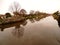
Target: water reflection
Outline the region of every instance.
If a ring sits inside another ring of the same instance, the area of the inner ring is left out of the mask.
[[[38,21],[41,19],[38,17],[36,17],[35,20]]]
[[[56,21],[58,21],[58,25],[60,28],[60,18]]]
[[[22,21],[22,25],[25,26],[27,23],[26,19],[23,23]]]
[[[25,26],[27,23],[26,19],[25,21],[17,22],[13,23],[5,24],[0,25],[0,30],[3,31],[4,31],[4,29],[8,28],[16,26],[14,27],[17,28],[21,26],[19,25],[21,25]]]
[[[23,22],[18,22],[13,24],[9,24],[9,25],[4,25],[4,28],[14,27],[14,28],[6,29],[5,31],[3,31],[3,33],[0,32],[0,45],[60,45],[60,36],[59,35],[60,35],[60,28],[58,27],[56,20],[54,20],[52,16],[49,17],[47,17],[41,20],[40,20],[38,22],[35,19],[32,19],[31,20],[30,19],[26,21],[23,21]],[[30,21],[35,21],[32,23]],[[37,19],[40,19],[40,18],[37,18]],[[18,37],[17,39],[16,37]],[[27,22],[28,22],[28,23]],[[27,24],[27,25],[26,25]]]
[[[11,27],[15,27],[12,31],[12,35],[18,37],[18,38],[22,36],[23,36],[24,32],[24,28],[23,25],[24,27],[27,23],[26,19],[25,21],[15,23],[3,25],[0,25],[1,28],[0,29],[1,31],[5,31],[3,30]]]
[[[15,26],[15,28],[16,29],[12,30],[12,34],[17,37],[19,37],[23,36],[24,32],[24,28],[19,25]]]
[[[0,25],[0,29],[2,32],[5,28],[9,28],[15,26],[15,28],[20,27],[20,25],[26,26],[25,25],[27,24],[27,20],[25,20],[23,21],[14,23],[8,24],[4,24]],[[38,16],[34,18],[29,18],[30,22],[33,23],[36,21],[41,21],[39,20],[45,18],[45,15],[44,18],[42,14],[41,16]],[[59,28],[60,26],[60,15],[58,19],[56,19],[58,22]],[[55,17],[54,18],[55,20]]]
[[[59,28],[60,26],[60,14],[58,17],[54,17],[55,20],[57,20]]]
[[[57,19],[59,27],[60,27],[60,15],[58,21]]]
[[[37,16],[34,18],[29,18],[29,19],[31,22],[32,23],[36,22],[34,21],[39,21],[44,18],[48,16],[46,16],[40,15],[42,16]]]
[[[18,22],[13,23],[5,24],[0,25],[0,29],[2,32],[5,28],[9,28],[14,26],[21,25],[25,26],[27,23],[27,21],[25,19],[24,21]],[[31,16],[31,18],[27,18],[32,22],[30,23],[35,23],[33,22],[38,21],[43,18],[47,17],[48,16],[40,15],[38,17],[38,15],[35,17]]]
[[[60,19],[56,21],[58,22],[58,25],[60,28]]]
[[[35,22],[34,19],[29,19],[31,23],[34,23]]]

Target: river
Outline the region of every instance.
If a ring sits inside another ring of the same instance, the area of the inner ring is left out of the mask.
[[[9,28],[5,28],[4,31],[0,31],[0,45],[60,45],[60,27],[58,25],[57,19],[56,21],[52,16],[51,16],[38,20],[28,20],[30,19],[26,20],[22,25],[21,23],[19,27],[18,25],[20,24],[17,25],[16,23],[17,26],[14,26]]]

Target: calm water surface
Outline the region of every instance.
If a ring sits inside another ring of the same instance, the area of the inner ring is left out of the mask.
[[[9,28],[5,28],[4,31],[0,31],[0,45],[60,45],[60,29],[58,25],[58,22],[55,20],[53,20],[55,19],[51,16],[44,18],[38,21],[39,20],[27,20],[27,21],[23,23],[23,26],[21,23],[19,27],[19,24],[15,24],[17,25]]]

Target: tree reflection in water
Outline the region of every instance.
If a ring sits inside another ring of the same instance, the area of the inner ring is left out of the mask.
[[[56,21],[57,20],[59,28],[60,26],[60,15],[56,14],[54,14],[53,17]]]
[[[60,28],[60,19],[56,21],[58,22],[58,25]]]
[[[20,37],[23,36],[24,32],[24,27],[21,26],[21,25],[25,26],[27,23],[27,21],[22,22],[19,26],[19,24],[15,26],[15,28],[12,32],[14,36]]]
[[[60,17],[58,21],[57,19],[58,23],[59,28],[60,26]]]
[[[58,24],[60,28],[60,23],[58,23]]]
[[[23,36],[24,32],[24,28],[19,25],[15,26],[15,28],[12,32],[13,35],[19,37]]]
[[[60,28],[60,15],[59,17],[58,24]]]
[[[35,22],[34,19],[28,19],[32,22],[30,23],[34,23]]]
[[[41,21],[39,20],[44,18],[34,17],[36,18],[28,19],[32,22],[30,23],[34,23],[36,21]]]
[[[60,26],[60,16],[58,16],[58,20],[56,17],[56,19],[58,23],[59,28]]]
[[[24,21],[22,24],[24,27],[27,23],[27,21]]]
[[[41,18],[38,17],[34,18],[36,21],[39,21],[40,19]]]

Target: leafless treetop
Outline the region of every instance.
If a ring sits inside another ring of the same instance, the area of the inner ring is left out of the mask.
[[[9,8],[12,13],[15,12],[20,12],[21,8],[20,4],[17,2],[13,2],[15,3],[11,4],[10,8]]]

